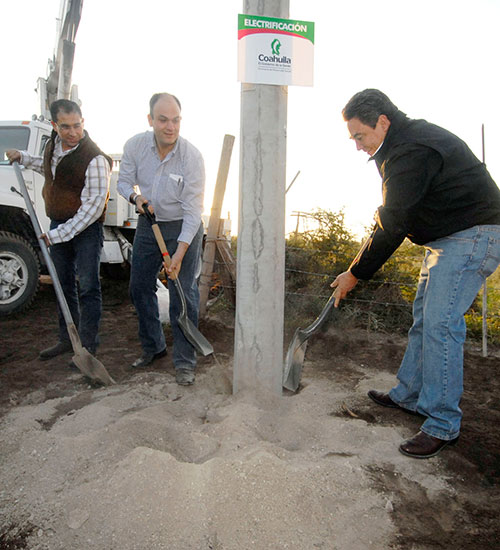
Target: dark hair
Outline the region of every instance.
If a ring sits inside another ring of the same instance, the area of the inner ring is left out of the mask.
[[[398,109],[384,93],[376,89],[365,89],[352,97],[341,112],[345,121],[349,121],[353,118],[358,118],[360,122],[373,128],[375,128],[380,115],[384,114],[391,121]]]
[[[79,105],[75,102],[70,100],[64,99],[60,99],[51,103],[50,108],[51,118],[53,122],[57,123],[57,118],[60,111],[62,111],[67,114],[73,113],[77,113],[82,118],[82,113]]]
[[[181,104],[177,97],[171,94],[167,93],[155,93],[151,98],[149,103],[150,109],[150,115],[153,119],[153,112],[154,106],[160,98],[165,97],[172,99],[176,102],[179,108],[180,111],[181,109]]]

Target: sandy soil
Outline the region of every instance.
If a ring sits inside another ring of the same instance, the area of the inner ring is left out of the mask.
[[[56,330],[54,289],[44,284],[31,312],[1,320],[0,367],[0,549],[63,550],[168,550],[324,549],[332,550],[395,549],[416,550],[448,548],[463,549],[499,548],[500,532],[500,437],[500,362],[498,349],[485,358],[470,344],[466,357],[463,431],[459,444],[428,460],[409,459],[397,451],[400,441],[418,431],[419,418],[374,405],[365,395],[370,388],[387,389],[391,387],[406,340],[393,336],[347,331],[333,326],[311,340],[305,362],[302,387],[296,395],[288,393],[279,398],[261,393],[231,395],[232,327],[213,317],[202,323],[201,330],[214,345],[219,363],[210,358],[201,359],[194,387],[177,387],[168,357],[137,373],[128,366],[140,352],[136,336],[136,317],[126,294],[126,283],[104,281],[104,315],[99,358],[118,383],[111,387],[93,387],[80,373],[69,368],[70,355],[43,362],[37,359],[38,351],[54,342]]]

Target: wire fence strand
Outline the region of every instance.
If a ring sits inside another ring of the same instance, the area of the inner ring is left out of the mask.
[[[421,258],[413,257],[397,266],[397,280],[378,277],[368,281],[363,281],[364,293],[359,296],[348,296],[343,301],[348,304],[356,304],[369,308],[373,306],[402,309],[411,312],[413,299],[412,294],[417,287]],[[299,252],[301,257],[331,257],[344,260],[348,258],[347,254],[336,253],[330,250],[324,250],[316,248],[306,248],[286,245],[287,261],[285,269],[285,298],[290,299],[304,299],[327,300],[331,294],[325,294],[325,288],[318,288],[319,280],[333,281],[337,273],[331,272],[302,269],[294,265],[293,258],[289,258],[289,252],[295,253]],[[369,298],[368,293],[375,293],[381,288],[393,288],[406,291],[406,296],[399,295],[400,301],[377,299],[376,294]],[[298,291],[290,288],[290,284],[297,275],[303,278],[306,289]],[[236,291],[236,285],[223,284],[220,280],[216,287],[221,290]],[[490,321],[496,322],[500,317],[500,311],[489,311],[487,316]],[[214,265],[215,271],[225,269],[225,263],[219,260],[215,260]],[[487,290],[500,295],[500,284],[492,287]],[[404,266],[413,262],[415,265],[413,271],[405,270]],[[479,316],[480,312],[468,310],[470,316]]]

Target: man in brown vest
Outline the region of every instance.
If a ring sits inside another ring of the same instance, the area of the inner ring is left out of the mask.
[[[45,182],[42,193],[45,201],[46,214],[50,219],[50,229],[42,236],[47,244],[65,295],[73,320],[78,328],[82,344],[90,353],[95,354],[98,343],[98,335],[102,306],[101,289],[99,275],[100,257],[103,244],[103,223],[109,192],[109,182],[112,166],[112,159],[103,153],[91,139],[84,129],[84,120],[78,103],[63,99],[52,102],[50,109],[53,129],[51,138],[47,143],[43,157],[35,157],[24,151],[8,150],[7,155],[10,162],[16,161],[45,175]],[[72,347],[62,314],[59,309],[59,340],[57,344],[40,352],[40,359],[45,360],[70,351]]]

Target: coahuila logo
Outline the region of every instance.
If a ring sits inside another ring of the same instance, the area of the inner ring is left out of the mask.
[[[259,61],[263,62],[281,64],[291,64],[291,59],[285,56],[279,57],[280,53],[281,43],[278,39],[274,39],[271,43],[271,49],[272,55],[268,56],[261,53],[258,57]]]

